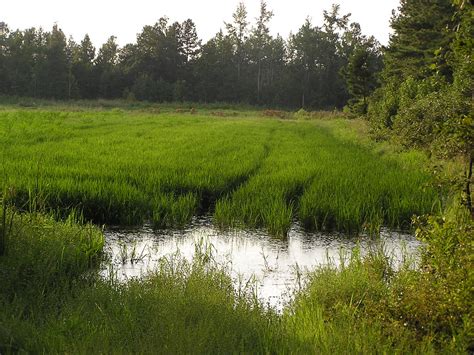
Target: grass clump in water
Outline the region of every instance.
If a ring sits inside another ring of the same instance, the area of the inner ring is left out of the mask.
[[[198,204],[198,200],[195,194],[190,193],[182,196],[176,196],[173,194],[158,196],[154,202],[152,222],[155,228],[161,228],[184,227],[191,219],[197,210]]]

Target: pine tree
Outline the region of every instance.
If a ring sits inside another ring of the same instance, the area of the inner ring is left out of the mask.
[[[346,79],[347,87],[351,97],[349,104],[351,111],[357,114],[367,114],[368,98],[378,84],[378,75],[382,66],[382,61],[378,43],[372,37],[368,40],[361,41],[354,49],[349,59],[347,67],[344,71],[344,75]]]
[[[90,39],[89,35],[86,34],[80,45],[76,47],[75,53],[73,56],[73,72],[75,79],[76,79],[80,97],[89,99],[97,96],[98,80],[95,74],[94,69],[95,49]]]
[[[9,32],[8,27],[4,22],[0,22],[0,94],[7,94],[8,91],[7,86],[7,73],[6,69],[7,51],[8,50],[7,43],[7,37]]]
[[[42,94],[46,97],[61,99],[67,98],[68,92],[68,62],[66,49],[67,45],[66,38],[62,30],[56,25],[54,25],[51,33],[46,35],[46,42],[44,76],[42,74],[42,80],[46,90]]]
[[[451,76],[451,70],[446,62],[446,55],[453,37],[452,32],[449,31],[454,13],[454,8],[449,0],[401,0],[398,12],[393,12],[391,23],[394,33],[391,37],[385,57],[385,68],[384,75],[387,81],[391,78],[405,79],[410,76],[419,79],[429,76],[435,69],[448,78]]]
[[[117,65],[119,48],[118,47],[115,36],[110,36],[106,43],[105,42],[99,50],[95,63],[96,73],[99,87],[98,89],[100,97],[107,98],[115,97],[120,95],[120,92],[116,90],[119,87],[118,82],[118,74]]]

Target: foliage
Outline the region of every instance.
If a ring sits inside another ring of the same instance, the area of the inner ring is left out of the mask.
[[[472,350],[473,325],[472,320],[473,311],[471,303],[474,278],[472,272],[473,243],[472,194],[471,189],[474,140],[472,118],[472,3],[464,1],[453,1],[454,7],[450,1],[436,1],[430,2],[405,0],[401,2],[400,12],[391,20],[395,33],[386,52],[382,87],[375,92],[370,101],[368,116],[373,130],[380,137],[395,140],[407,147],[416,147],[428,150],[436,159],[452,159],[460,155],[466,164],[466,172],[464,176],[449,174],[448,187],[456,198],[442,215],[421,216],[414,219],[418,237],[426,243],[419,271],[402,273],[397,279],[391,282],[393,292],[378,310],[383,320],[392,323],[398,318],[403,321],[404,327],[415,329],[420,337],[432,338],[437,344],[444,343],[449,345],[451,351],[462,352]],[[439,166],[434,170],[439,175]]]
[[[468,210],[457,201],[449,207],[442,217],[430,216],[418,217],[415,221],[417,228],[417,236],[426,243],[426,248],[423,253],[422,265],[424,272],[418,275],[420,282],[424,284],[426,292],[433,299],[428,303],[434,306],[434,310],[424,316],[431,322],[431,327],[449,334],[456,330],[462,330],[463,334],[459,334],[467,338],[471,337],[469,346],[473,347],[472,336],[474,329],[472,322],[473,307],[470,301],[474,284],[473,264],[474,246],[472,239],[474,231],[474,223]]]
[[[466,204],[472,209],[471,185],[474,140],[472,120],[472,37],[472,3],[463,2],[454,6],[447,0],[432,3],[407,0],[402,2],[398,14],[391,20],[395,32],[385,56],[386,67],[383,72],[383,84],[370,99],[368,115],[373,130],[379,138],[391,138],[400,142],[407,147],[416,147],[426,149],[432,154],[443,159],[459,155],[463,156],[467,166],[465,176],[456,180],[462,179]]]
[[[358,115],[363,115],[367,113],[368,103],[368,98],[378,85],[378,80],[377,75],[381,70],[382,65],[381,61],[381,57],[378,46],[372,38],[362,43],[357,45],[349,59],[347,67],[344,72],[349,93],[351,94],[351,98],[348,103],[351,112]]]
[[[441,75],[450,77],[451,71],[447,62],[447,53],[454,34],[447,29],[451,28],[454,9],[449,0],[422,1],[412,0],[402,0],[397,12],[393,12],[391,26],[394,31],[384,57],[385,66],[384,75],[386,80],[393,78],[402,81],[410,77],[417,79],[422,79],[430,75],[437,70]]]
[[[470,101],[471,97],[472,79],[468,71],[472,69],[469,63],[472,52],[472,39],[468,39],[471,28],[466,9],[458,17],[459,27],[455,28],[452,21],[455,11],[449,1],[438,1],[432,4],[407,0],[402,2],[398,12],[391,21],[395,32],[385,55],[386,66],[383,73],[384,80],[383,85],[372,97],[369,109],[369,114],[374,130],[401,138],[404,144],[408,146],[428,147],[440,145],[439,135],[446,141],[452,140],[452,127],[460,117],[469,116],[471,111]],[[443,142],[442,147],[448,146]]]

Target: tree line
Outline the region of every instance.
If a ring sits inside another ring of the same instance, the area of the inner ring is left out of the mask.
[[[382,69],[381,46],[374,38],[363,35],[359,24],[351,22],[349,14],[342,15],[337,4],[324,13],[324,23],[317,27],[308,19],[295,34],[291,34],[287,40],[270,34],[269,26],[273,13],[262,0],[258,17],[251,23],[245,5],[240,3],[223,29],[205,43],[198,37],[196,26],[190,18],[182,23],[172,22],[166,17],[162,17],[153,25],[146,25],[137,36],[136,43],[128,44],[120,48],[113,35],[97,51],[87,34],[78,44],[72,37],[67,38],[58,25],[54,25],[51,31],[34,28],[10,31],[5,23],[0,31],[0,94],[4,95],[62,99],[122,98],[155,101],[237,102],[264,105],[326,109],[341,108],[349,102],[365,107],[367,99],[378,83],[377,74]]]
[[[367,117],[376,136],[382,139],[394,139],[405,146],[427,149],[433,156],[450,159],[455,156],[464,156],[466,163],[466,171],[463,178],[455,182],[456,187],[462,187],[464,202],[474,215],[471,186],[474,149],[473,90],[474,86],[473,43],[474,36],[473,25],[473,4],[469,0],[401,0],[398,11],[394,12],[390,23],[394,31],[384,52],[383,59],[384,67],[380,75],[380,85],[370,97]]]

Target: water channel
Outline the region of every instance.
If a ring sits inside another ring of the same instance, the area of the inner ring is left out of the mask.
[[[155,231],[147,226],[137,230],[109,229],[105,231],[106,243],[105,251],[109,254],[111,262],[107,270],[103,269],[103,275],[110,275],[111,270],[121,282],[136,277],[142,277],[157,267],[162,258],[181,257],[191,261],[198,246],[211,252],[214,260],[229,271],[236,288],[250,282],[255,288],[258,298],[263,302],[279,310],[290,300],[293,292],[304,285],[306,273],[320,266],[331,264],[337,267],[344,260],[348,259],[355,247],[359,245],[362,255],[380,244],[396,268],[408,259],[416,263],[421,243],[412,235],[405,233],[383,230],[380,237],[376,239],[365,236],[356,239],[340,234],[308,233],[295,224],[285,240],[273,238],[261,231],[222,231],[214,227],[210,219],[202,218],[194,220],[187,229],[177,230]]]

